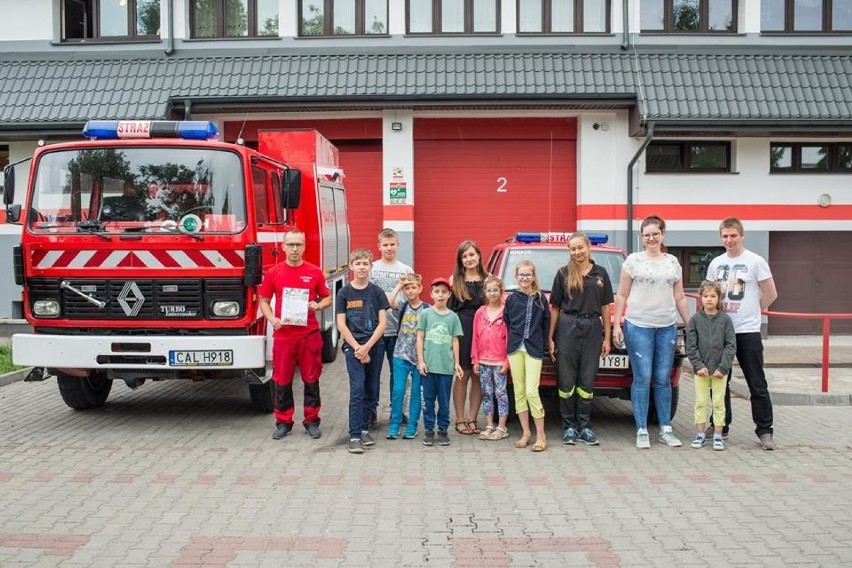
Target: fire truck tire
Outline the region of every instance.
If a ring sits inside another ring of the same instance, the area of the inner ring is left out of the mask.
[[[76,377],[57,372],[57,380],[61,397],[67,406],[76,410],[86,410],[103,406],[107,399],[112,386],[112,380],[106,378],[104,374],[93,372],[86,377]]]
[[[329,363],[335,361],[339,350],[339,335],[334,327],[332,327],[322,332],[323,345],[322,350],[322,359],[323,363]]]
[[[650,400],[648,416],[648,424],[658,424],[659,421],[654,403],[654,396],[653,389],[650,390]],[[671,414],[670,416],[673,421],[678,407],[679,397],[679,386],[677,387],[672,387],[671,398]]]
[[[252,405],[258,412],[269,413],[274,410],[275,390],[275,383],[270,379],[266,384],[249,384],[249,392]]]

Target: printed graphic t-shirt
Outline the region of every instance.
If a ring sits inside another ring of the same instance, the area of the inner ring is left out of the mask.
[[[772,277],[768,263],[758,254],[746,250],[737,257],[731,257],[726,253],[715,258],[708,268],[707,279],[715,281],[719,284],[723,292],[723,309],[732,319],[736,333],[749,333],[760,332],[762,320],[760,305],[762,293],[758,283]]]
[[[378,311],[387,309],[389,305],[386,295],[379,287],[369,282],[365,288],[359,289],[348,284],[339,291],[336,300],[336,313],[340,314],[345,313],[347,327],[359,343],[364,343],[371,337],[378,323]]]
[[[453,337],[459,337],[463,334],[460,321],[457,314],[451,311],[445,314],[439,314],[433,308],[422,312],[417,325],[417,329],[424,331],[424,360],[429,373],[448,375],[453,375],[455,371],[452,344]]]

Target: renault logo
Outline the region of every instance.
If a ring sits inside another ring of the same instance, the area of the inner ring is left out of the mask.
[[[134,317],[138,315],[145,300],[143,295],[137,284],[132,281],[127,281],[124,285],[117,299],[126,316],[130,317]],[[133,296],[130,302],[127,301],[130,296]]]

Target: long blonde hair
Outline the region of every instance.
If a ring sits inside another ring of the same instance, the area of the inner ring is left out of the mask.
[[[567,266],[567,274],[565,280],[565,286],[569,299],[573,298],[572,290],[578,290],[581,294],[584,289],[584,275],[578,262],[574,260],[574,256],[569,254],[569,262]],[[586,234],[582,232],[575,232],[569,240],[569,249],[570,247],[570,242],[578,238],[583,240],[588,248],[591,249],[591,244]]]
[[[531,270],[533,275],[531,284],[532,290],[532,295],[539,295],[541,292],[541,288],[534,263],[529,260],[522,260],[515,264],[515,272],[516,280],[519,271],[521,267],[529,267]]]

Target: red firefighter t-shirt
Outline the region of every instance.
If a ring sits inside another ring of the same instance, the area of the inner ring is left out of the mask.
[[[274,312],[276,317],[281,317],[282,306],[285,302],[285,294],[292,298],[306,297],[305,302],[317,301],[330,295],[323,273],[318,267],[305,261],[298,267],[289,266],[286,262],[275,265],[265,276],[258,290],[259,295],[266,298],[275,298]],[[307,309],[306,325],[284,325],[273,333],[273,338],[299,339],[319,329],[319,325],[314,310]]]

